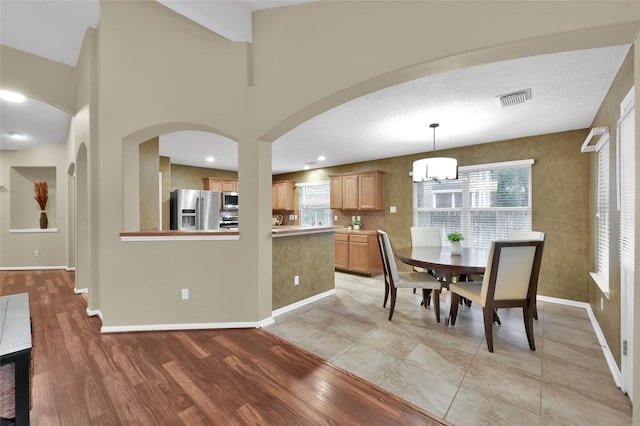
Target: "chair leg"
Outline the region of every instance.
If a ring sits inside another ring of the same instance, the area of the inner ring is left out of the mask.
[[[389,294],[389,290],[390,286],[386,279],[385,280],[385,292],[383,304],[383,308],[386,307],[387,302]]]
[[[534,300],[533,305],[533,317],[535,320],[539,320],[538,319],[537,302],[538,301]]]
[[[440,292],[437,290],[432,290],[431,293],[433,296],[434,306],[436,317],[437,322],[440,323]]]
[[[450,318],[450,322],[453,327],[454,325],[457,317],[458,305],[460,300],[460,296],[457,293],[451,292],[451,303]]]
[[[493,352],[493,339],[492,330],[494,310],[493,308],[485,306],[483,309],[484,322],[487,346],[489,352]]]
[[[390,285],[391,299],[391,300],[389,316],[388,320],[391,320],[393,315],[395,306],[397,289],[395,287],[391,287]]]
[[[531,350],[535,352],[535,345],[534,338],[533,329],[534,307],[523,307],[523,311],[525,326],[526,333],[529,345]]]

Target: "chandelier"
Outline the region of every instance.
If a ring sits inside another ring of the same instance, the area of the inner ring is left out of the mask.
[[[431,181],[438,182],[444,180],[457,179],[457,160],[453,158],[443,157],[436,157],[435,138],[435,129],[440,125],[437,123],[433,123],[429,125],[433,130],[433,157],[421,159],[413,162],[413,171],[412,176],[414,182]]]

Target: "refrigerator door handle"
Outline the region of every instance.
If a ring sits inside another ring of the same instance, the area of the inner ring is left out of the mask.
[[[196,204],[195,208],[196,214],[196,230],[198,230],[202,229],[201,226],[202,217],[201,206],[201,196],[197,196],[199,197],[196,197]]]

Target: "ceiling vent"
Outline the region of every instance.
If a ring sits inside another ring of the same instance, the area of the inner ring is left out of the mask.
[[[502,107],[505,107],[523,103],[531,99],[531,88],[526,89],[498,96],[498,98]]]

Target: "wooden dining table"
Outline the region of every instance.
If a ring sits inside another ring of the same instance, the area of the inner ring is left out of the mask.
[[[485,271],[490,250],[483,248],[463,247],[461,255],[456,255],[452,254],[449,247],[444,246],[440,247],[407,247],[396,249],[395,254],[400,261],[406,264],[430,270],[440,271],[444,273],[446,279],[442,283],[443,287],[448,288],[449,283],[453,281],[454,277],[474,275],[483,275]],[[451,296],[447,290],[445,306],[446,311],[445,316],[445,324],[449,325],[449,321],[451,306]]]

